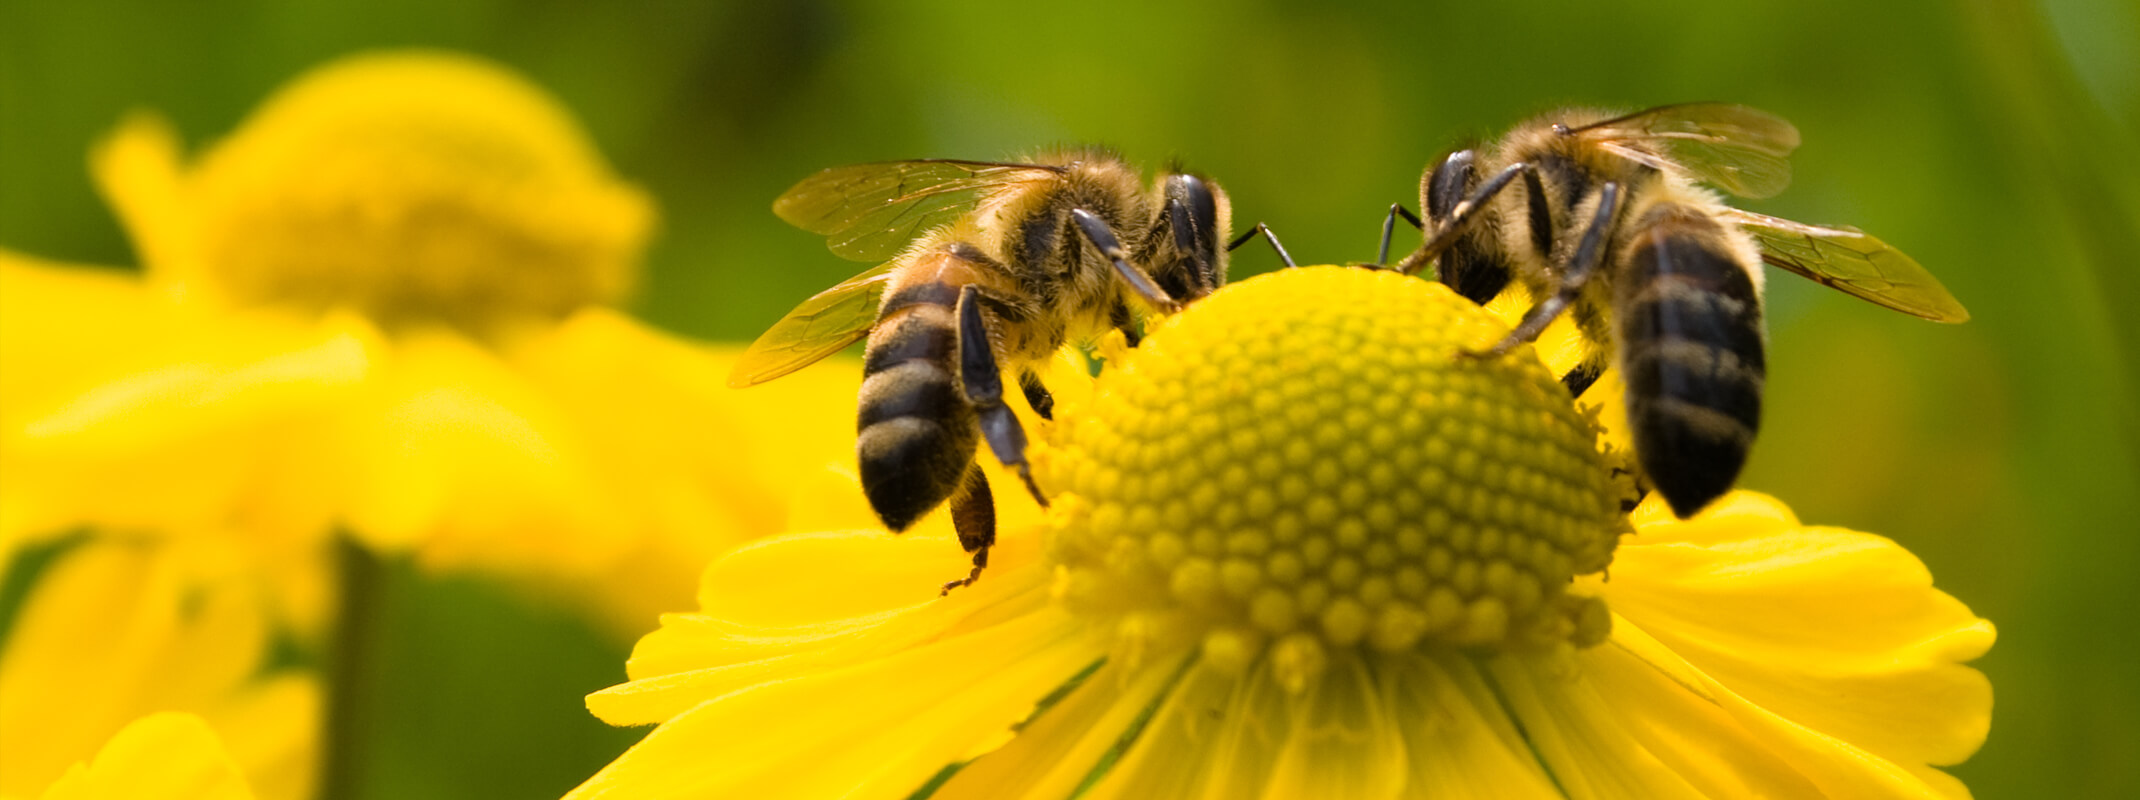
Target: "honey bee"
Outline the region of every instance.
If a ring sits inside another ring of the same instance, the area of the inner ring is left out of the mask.
[[[972,573],[943,587],[945,591],[974,582],[985,567],[996,528],[991,490],[974,457],[980,439],[1043,506],[1047,501],[1031,477],[1023,428],[1003,399],[1003,373],[1011,369],[1032,410],[1050,418],[1054,402],[1032,367],[1051,357],[1068,339],[1117,327],[1135,344],[1138,306],[1168,312],[1216,290],[1226,279],[1230,203],[1216,182],[1174,169],[1147,188],[1139,172],[1111,151],[1087,148],[1046,153],[1025,164],[930,159],[855,165],[824,170],[796,184],[773,204],[778,217],[827,238],[833,252],[849,259],[884,262],[801,303],[752,344],[729,377],[731,387],[755,385],[803,368],[867,336],[856,442],[862,488],[875,513],[896,533],[948,499],[960,543],[972,556]]]
[[[1858,229],[1804,224],[1731,208],[1698,181],[1748,199],[1774,196],[1790,182],[1787,158],[1801,139],[1787,120],[1740,105],[1700,103],[1659,107],[1624,115],[1570,109],[1528,120],[1488,147],[1455,151],[1426,171],[1420,187],[1427,241],[1396,266],[1409,274],[1437,261],[1441,280],[1474,302],[1484,303],[1518,280],[1537,300],[1514,331],[1481,356],[1496,356],[1537,337],[1556,316],[1571,309],[1584,336],[1597,345],[1595,358],[1565,378],[1578,396],[1610,358],[1627,384],[1626,407],[1639,465],[1679,518],[1691,516],[1734,485],[1757,429],[1765,376],[1762,261],[1882,306],[1943,323],[1965,322],[1969,314],[1939,281],[1909,257]]]

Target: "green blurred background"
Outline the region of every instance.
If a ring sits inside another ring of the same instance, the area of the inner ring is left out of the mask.
[[[1570,102],[1633,108],[1689,100],[1743,101],[1793,119],[1805,136],[1790,191],[1747,208],[1806,221],[1854,223],[1905,249],[1940,276],[1976,317],[1959,328],[1923,323],[1772,272],[1770,412],[1744,484],[1782,496],[1807,520],[1888,534],[1922,556],[1944,587],[2000,626],[2000,643],[1980,663],[1998,697],[1991,739],[1958,773],[1983,797],[2140,797],[2140,637],[2103,627],[2140,607],[2140,416],[2134,394],[2140,243],[2140,5],[2127,0],[1871,4],[1838,0],[1592,4],[1382,2],[1342,10],[1272,2],[1084,3],[1020,12],[998,3],[663,3],[632,6],[493,0],[182,2],[0,2],[0,245],[65,260],[128,264],[134,257],[86,178],[85,149],[131,106],[162,109],[195,144],[224,134],[281,82],[331,57],[373,47],[434,46],[480,53],[513,66],[565,99],[622,172],[658,196],[665,220],[637,310],[661,326],[696,338],[747,339],[796,301],[855,270],[768,213],[770,199],[813,169],[852,162],[923,156],[999,158],[1053,142],[1106,142],[1148,165],[1174,158],[1222,180],[1242,222],[1269,221],[1303,263],[1372,259],[1382,211],[1394,200],[1416,206],[1419,170],[1465,136],[1489,136],[1525,115]],[[579,695],[619,680],[628,643],[605,638],[570,614],[476,579],[428,579],[398,567],[389,586],[380,692],[398,700],[376,721],[367,794],[373,797],[550,797],[590,774],[638,735],[604,728],[581,710]],[[1276,266],[1260,246],[1236,258],[1235,279]]]

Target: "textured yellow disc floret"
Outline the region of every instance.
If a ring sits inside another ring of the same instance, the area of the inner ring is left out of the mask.
[[[440,53],[411,52],[351,58],[312,72],[283,90],[188,172],[178,170],[175,138],[153,118],[136,117],[106,146],[101,166],[123,209],[154,217],[137,226],[169,235],[144,245],[161,277],[240,303],[353,308],[381,322],[434,321],[482,332],[519,317],[558,317],[586,304],[616,300],[629,289],[655,212],[644,192],[613,177],[592,145],[555,100],[508,72],[478,59]]]
[[[1328,648],[1367,647],[1391,653],[1434,644],[1507,648],[1596,643],[1606,635],[1610,620],[1599,601],[1566,593],[1572,576],[1603,570],[1626,524],[1592,427],[1527,347],[1495,360],[1465,356],[1503,337],[1508,328],[1442,286],[1393,273],[1347,268],[1304,268],[1258,277],[1227,288],[1166,322],[1100,377],[1088,407],[1071,415],[1043,461],[1045,476],[1063,496],[1059,534],[1053,539],[1061,596],[1073,609],[1116,618],[1134,638],[1173,633],[1199,639],[1208,659],[1244,664],[1268,652],[1280,678],[1311,676]]]

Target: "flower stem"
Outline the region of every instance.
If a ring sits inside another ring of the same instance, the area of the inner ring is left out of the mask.
[[[329,682],[322,746],[321,800],[356,800],[359,796],[366,764],[365,751],[370,735],[368,711],[375,707],[376,677],[370,668],[375,654],[377,618],[385,568],[377,555],[345,535],[336,537],[334,546],[339,582],[340,602],[325,667]]]

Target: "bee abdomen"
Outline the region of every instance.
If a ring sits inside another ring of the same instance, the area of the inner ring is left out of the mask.
[[[902,530],[953,495],[973,458],[978,438],[974,412],[957,385],[955,316],[956,288],[937,281],[906,286],[888,298],[867,348],[859,405],[857,450],[863,493],[890,530]]]
[[[1679,517],[1688,517],[1731,488],[1741,470],[1758,427],[1765,370],[1761,304],[1749,270],[1755,267],[1735,258],[1720,226],[1708,217],[1676,214],[1649,227],[1629,248],[1620,287],[1618,355],[1627,385],[1627,410],[1640,465]]]

